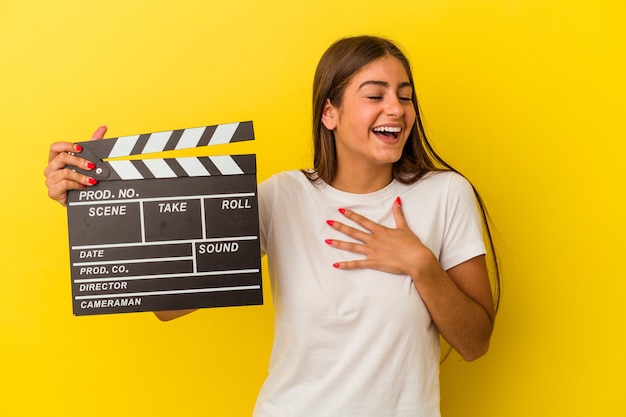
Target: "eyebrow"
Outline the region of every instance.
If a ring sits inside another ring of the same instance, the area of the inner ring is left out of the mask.
[[[390,84],[388,82],[384,81],[373,80],[369,80],[364,82],[359,86],[359,90],[364,87],[370,85],[375,85],[380,86],[386,88],[390,88]],[[398,89],[408,87],[413,87],[411,83],[409,82],[403,82],[398,85]]]

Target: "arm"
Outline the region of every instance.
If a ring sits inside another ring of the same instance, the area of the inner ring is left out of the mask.
[[[484,256],[479,256],[462,263],[445,272],[434,255],[407,226],[399,198],[393,206],[393,213],[397,228],[387,228],[349,210],[340,210],[345,216],[371,232],[366,233],[335,221],[332,227],[363,243],[355,243],[333,240],[330,245],[337,248],[365,255],[365,259],[335,264],[338,268],[345,269],[369,268],[397,274],[405,274],[411,277],[441,334],[467,361],[476,359],[486,353],[493,328],[494,310],[489,281]]]
[[[198,309],[190,309],[186,310],[179,310],[159,311],[155,311],[154,313],[157,318],[162,321],[169,321],[183,316],[191,313],[197,310]]]
[[[467,361],[475,360],[487,352],[494,324],[495,314],[485,261],[485,257],[481,255],[464,262],[446,271],[442,269],[435,257],[430,253],[431,259],[425,262],[422,268],[417,268],[410,275],[441,334],[461,355]]]

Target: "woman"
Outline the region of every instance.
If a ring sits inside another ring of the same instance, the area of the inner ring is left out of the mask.
[[[474,360],[487,352],[496,314],[485,259],[481,217],[486,218],[479,198],[479,211],[471,184],[434,153],[422,129],[410,66],[405,56],[391,41],[375,37],[363,36],[339,40],[323,54],[315,74],[313,98],[314,167],[310,170],[285,172],[274,176],[258,186],[262,253],[267,254],[275,308],[275,337],[269,373],[255,407],[255,416],[439,416],[439,334],[467,360]],[[71,142],[51,145],[49,164],[45,172],[50,197],[64,204],[66,191],[92,185],[92,178],[62,168],[67,165],[90,167],[89,162],[72,154],[78,151]],[[192,311],[155,312],[162,321],[172,319]],[[107,128],[99,128],[93,138],[102,138]]]

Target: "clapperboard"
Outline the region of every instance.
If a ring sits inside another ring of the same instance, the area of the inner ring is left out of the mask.
[[[170,158],[149,158],[153,153],[254,140],[253,124],[249,121],[83,142],[80,156],[96,164],[96,168],[88,171],[70,167],[99,181],[95,186],[69,191],[67,204],[73,307],[74,315],[85,315],[263,304],[260,258],[256,170],[255,154]],[[138,154],[147,159],[128,158]]]

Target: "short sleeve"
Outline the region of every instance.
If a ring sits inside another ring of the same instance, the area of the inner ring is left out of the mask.
[[[448,193],[446,207],[446,221],[440,259],[441,266],[446,270],[475,257],[486,253],[483,232],[482,218],[479,211],[472,185],[465,178],[458,174],[450,173],[448,185]]]

